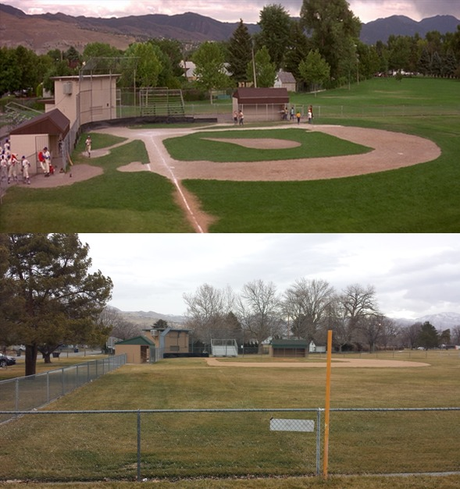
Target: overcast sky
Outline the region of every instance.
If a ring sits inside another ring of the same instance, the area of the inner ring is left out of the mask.
[[[144,0],[68,0],[64,2],[60,0],[3,0],[3,3],[17,7],[29,14],[62,12],[71,16],[116,17],[149,14],[164,14],[171,15],[192,11],[225,22],[237,22],[241,17],[245,23],[258,23],[260,10],[266,5],[275,4],[281,4],[293,16],[298,16],[303,0]],[[418,21],[424,18],[436,15],[453,15],[460,19],[460,0],[349,0],[351,10],[364,22],[394,15],[404,15]]]
[[[391,235],[383,234],[215,234],[80,234],[80,241],[89,244],[93,266],[114,281],[114,290],[111,305],[125,311],[154,311],[158,313],[182,315],[187,310],[182,294],[195,292],[200,285],[206,283],[220,289],[229,286],[236,292],[240,292],[244,284],[254,280],[273,282],[281,294],[299,278],[327,280],[338,292],[350,284],[371,285],[375,287],[380,310],[389,317],[414,319],[425,315],[443,312],[460,312],[460,234]]]

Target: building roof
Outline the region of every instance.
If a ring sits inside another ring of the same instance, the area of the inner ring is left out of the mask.
[[[285,104],[289,102],[289,96],[286,88],[264,88],[244,87],[240,87],[234,92],[233,97],[238,99],[238,102],[244,104]]]
[[[22,123],[10,132],[10,135],[44,134],[55,136],[61,136],[63,139],[70,129],[70,120],[58,109],[54,109],[49,112],[40,115]]]
[[[272,342],[272,347],[275,348],[293,349],[298,348],[307,348],[309,343],[305,340],[295,339],[273,339]]]
[[[283,83],[296,83],[296,81],[294,75],[290,72],[286,72],[282,70],[280,70],[277,74],[278,79]]]
[[[135,337],[122,341],[116,342],[114,346],[123,344],[124,345],[128,345],[155,346],[155,343],[146,337],[142,335]]]

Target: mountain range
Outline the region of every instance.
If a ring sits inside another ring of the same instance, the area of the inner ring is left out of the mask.
[[[185,322],[185,316],[168,314],[163,314],[151,311],[146,312],[142,311],[132,311],[128,312],[113,308],[128,321],[143,327],[147,327],[152,325],[161,318],[174,327],[178,327]],[[451,312],[437,313],[439,314],[426,315],[415,319],[399,318],[393,320],[399,325],[404,327],[417,323],[421,323],[430,322],[436,329],[441,330],[449,329],[460,325],[460,314]]]
[[[12,47],[24,46],[41,55],[52,49],[66,50],[73,45],[80,53],[88,43],[99,42],[109,44],[124,51],[132,42],[147,40],[153,38],[169,38],[192,43],[197,43],[209,40],[218,41],[228,40],[236,29],[238,23],[221,22],[211,18],[190,12],[171,16],[158,14],[105,18],[79,16],[75,17],[61,13],[28,15],[21,10],[5,4],[0,4],[0,46]],[[456,31],[460,21],[452,16],[436,16],[417,22],[405,16],[394,16],[376,20],[362,25],[361,40],[368,44],[374,44],[380,40],[386,43],[390,35],[405,35],[412,36],[418,33],[423,38],[427,32],[435,30],[443,34]],[[258,24],[246,24],[250,34],[256,33],[259,29]]]

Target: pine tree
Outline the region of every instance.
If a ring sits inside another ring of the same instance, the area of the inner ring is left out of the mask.
[[[228,70],[231,74],[231,78],[237,83],[246,81],[247,79],[246,71],[248,63],[250,63],[252,59],[252,40],[247,27],[240,18],[240,22],[229,41],[228,48]]]
[[[38,351],[49,353],[64,343],[82,343],[99,344],[105,341],[109,329],[99,324],[100,314],[111,296],[112,284],[110,278],[104,277],[100,271],[90,274],[91,260],[88,256],[89,246],[81,244],[77,234],[8,234],[7,238],[8,244],[8,261],[7,270],[0,278],[0,285],[7,286],[14,282],[14,295],[19,305],[9,322],[9,333],[15,337],[17,342],[26,346],[26,376],[35,374]],[[2,303],[0,320],[9,319]],[[0,337],[0,343],[5,338]]]

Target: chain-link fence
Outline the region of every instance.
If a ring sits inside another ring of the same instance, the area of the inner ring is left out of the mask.
[[[52,370],[39,374],[0,381],[0,410],[5,412],[12,411],[29,411],[43,406],[83,385],[96,379],[103,375],[120,367],[126,363],[126,355],[118,355]],[[13,417],[4,412],[0,417],[0,423]]]
[[[137,480],[159,478],[277,476],[321,474],[323,465],[324,413],[322,409],[276,409],[215,409],[87,411],[45,411],[14,413],[23,417],[2,425],[2,441],[8,448],[7,456],[0,452],[0,479],[29,479],[55,481],[117,479]],[[381,474],[443,472],[460,472],[460,408],[437,409],[332,409],[330,419],[329,458],[329,474]]]

